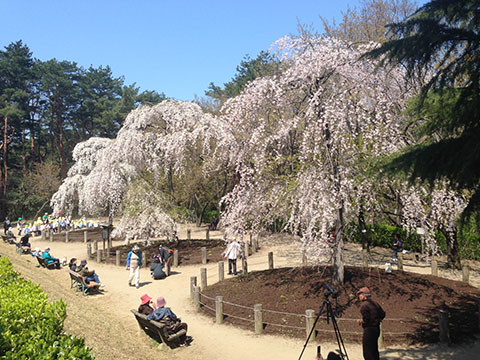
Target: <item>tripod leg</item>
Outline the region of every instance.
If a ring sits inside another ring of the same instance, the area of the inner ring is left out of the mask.
[[[327,307],[327,313],[330,314],[331,319],[334,330],[339,348],[340,354],[342,358],[343,359],[347,358],[345,359],[349,360],[348,356],[343,340],[342,336],[338,327],[338,323],[337,322],[330,302],[328,302]]]
[[[300,355],[298,359],[299,360],[301,359],[311,336],[320,317],[326,304],[327,304],[327,301],[324,301],[316,318],[313,324],[309,334],[304,345]],[[327,305],[327,309],[328,311],[328,307]]]

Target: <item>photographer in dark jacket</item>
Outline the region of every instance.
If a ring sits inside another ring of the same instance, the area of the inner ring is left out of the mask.
[[[378,341],[380,333],[380,322],[385,318],[385,313],[379,304],[371,299],[371,295],[370,291],[367,287],[363,287],[356,293],[361,302],[360,311],[362,318],[359,323],[363,328],[363,337],[362,341],[363,351],[363,356],[365,360],[379,360]]]

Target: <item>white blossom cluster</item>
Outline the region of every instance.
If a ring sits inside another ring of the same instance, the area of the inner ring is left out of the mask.
[[[194,152],[208,160],[214,158],[215,144],[220,137],[224,139],[228,134],[225,129],[226,124],[209,114],[204,113],[199,106],[193,103],[167,100],[153,106],[143,106],[131,112],[114,140],[100,139],[91,139],[78,145],[74,152],[75,163],[58,191],[52,198],[52,205],[59,210],[71,209],[77,205],[80,212],[94,215],[105,214],[122,216],[113,235],[125,236],[127,240],[141,238],[146,239],[163,234],[171,235],[175,231],[175,223],[164,211],[165,200],[155,190],[155,183],[169,171],[182,174],[188,168],[189,156]]]
[[[278,218],[289,219],[285,227],[301,237],[310,257],[319,258],[342,245],[342,240],[332,234],[341,222],[354,216],[362,198],[368,205],[368,194],[372,185],[364,172],[364,163],[377,156],[391,153],[405,146],[401,131],[401,115],[407,90],[403,74],[398,68],[374,72],[375,64],[368,61],[359,61],[361,51],[335,40],[323,38],[314,39],[284,38],[275,44],[279,54],[290,67],[279,76],[260,78],[250,83],[241,95],[228,101],[222,110],[226,121],[231,124],[237,143],[237,149],[231,153],[231,162],[235,164],[240,180],[232,192],[223,199],[225,208],[221,224],[239,234],[247,228],[267,227]]]

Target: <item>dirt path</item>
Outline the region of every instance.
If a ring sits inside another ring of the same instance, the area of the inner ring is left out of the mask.
[[[209,318],[194,312],[189,295],[190,276],[200,277],[200,265],[174,268],[172,276],[160,281],[152,281],[148,269],[141,269],[141,288],[136,289],[127,285],[128,272],[122,267],[99,264],[92,260],[88,263],[90,268],[94,268],[106,286],[103,294],[95,296],[82,296],[69,288],[69,275],[63,270],[51,271],[38,268],[36,260],[29,255],[17,255],[13,246],[1,242],[0,253],[9,257],[14,265],[15,269],[25,277],[39,284],[51,299],[63,299],[68,305],[65,326],[66,331],[85,338],[87,345],[91,347],[97,359],[202,359],[214,360],[297,359],[303,347],[303,341],[265,335],[258,336],[251,332],[226,325],[217,325]],[[129,310],[138,307],[140,296],[146,293],[155,298],[161,295],[166,298],[168,306],[189,325],[188,333],[194,337],[194,341],[190,347],[171,350],[166,349],[139,332],[137,324]],[[436,359],[440,360],[453,358],[464,360],[476,358],[480,350],[480,340],[470,346],[456,347],[432,346],[421,348],[397,349],[391,348],[381,351],[381,359]],[[267,257],[268,251],[275,251],[275,267],[299,265],[300,256],[293,256],[295,247],[288,248],[289,244],[275,245],[265,241],[262,250],[249,258],[249,271],[268,268]],[[33,247],[51,247],[53,256],[85,258],[86,246],[82,243],[56,243],[42,242],[39,237],[32,240]],[[362,359],[361,346],[357,344],[346,344],[350,360]],[[207,265],[208,283],[217,281],[217,264]],[[308,346],[302,359],[312,359],[314,355],[315,343]],[[426,272],[430,270],[425,267],[411,267],[406,266],[406,271]],[[335,344],[322,344],[322,354],[336,348]]]

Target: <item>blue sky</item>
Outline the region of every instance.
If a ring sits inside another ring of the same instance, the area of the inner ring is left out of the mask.
[[[194,95],[203,96],[210,82],[221,85],[234,77],[236,67],[247,53],[253,58],[262,50],[267,50],[274,41],[285,35],[297,33],[298,22],[313,25],[315,29],[321,30],[321,17],[340,20],[341,12],[347,10],[347,4],[356,5],[359,0],[240,0],[236,1],[198,0],[194,1],[168,0],[0,0],[0,12],[2,16],[0,35],[1,50],[13,41],[22,40],[32,51],[34,57],[44,61],[51,59],[74,61],[83,67],[109,65],[112,69],[114,76],[124,76],[126,84],[136,83],[142,90],[156,90],[179,100],[192,100]]]

